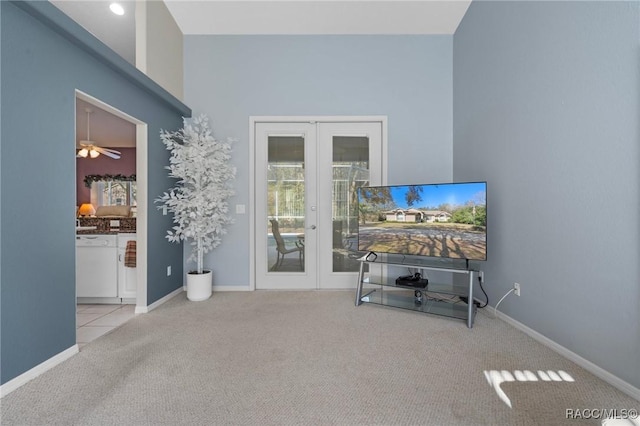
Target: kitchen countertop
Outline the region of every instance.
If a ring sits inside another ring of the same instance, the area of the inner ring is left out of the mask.
[[[76,235],[108,235],[129,234],[133,234],[137,233],[135,231],[127,230],[117,230],[113,229],[108,231],[102,230],[95,229],[91,230],[78,230],[76,231]]]

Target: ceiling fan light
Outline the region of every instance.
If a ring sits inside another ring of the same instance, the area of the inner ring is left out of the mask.
[[[78,151],[77,155],[81,157],[86,158],[89,152],[88,149],[84,148],[83,148]]]
[[[91,149],[89,152],[89,154],[91,158],[95,158],[99,156],[100,154],[99,152],[94,149]]]

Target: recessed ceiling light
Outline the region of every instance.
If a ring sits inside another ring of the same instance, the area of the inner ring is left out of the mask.
[[[118,3],[111,3],[109,7],[112,12],[117,15],[124,15],[125,12],[123,7]]]

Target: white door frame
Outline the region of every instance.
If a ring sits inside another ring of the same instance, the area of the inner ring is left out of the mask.
[[[256,166],[255,149],[256,140],[255,127],[255,123],[294,123],[298,122],[315,123],[334,122],[338,123],[343,122],[377,122],[381,123],[382,129],[382,158],[381,185],[387,185],[387,179],[388,160],[387,151],[387,116],[317,116],[249,116],[249,153],[250,157],[249,168],[249,231],[250,251],[249,255],[250,273],[249,291],[254,291],[256,287],[256,246],[255,242],[256,236],[255,222],[256,198],[256,185],[255,180],[256,174],[255,170]]]
[[[81,99],[124,120],[136,125],[136,175],[137,197],[136,231],[137,237],[137,263],[136,272],[137,276],[136,303],[135,313],[148,313],[147,298],[147,259],[148,211],[148,132],[146,123],[86,93],[76,89],[75,93],[76,99]]]

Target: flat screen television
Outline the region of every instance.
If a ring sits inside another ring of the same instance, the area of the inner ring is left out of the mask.
[[[450,183],[362,187],[358,189],[358,250],[364,252],[386,253],[441,258],[459,259],[484,261],[487,257],[487,221],[486,182]]]

